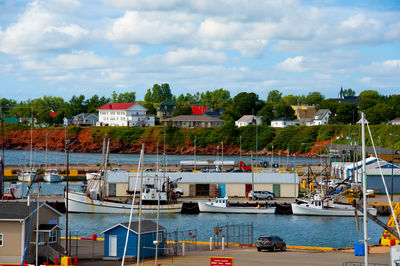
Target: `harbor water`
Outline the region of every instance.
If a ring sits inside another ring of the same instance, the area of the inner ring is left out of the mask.
[[[278,164],[294,164],[298,165],[319,164],[325,164],[325,158],[303,158],[291,156],[273,156],[275,157],[259,156],[256,159],[255,155],[253,158],[258,162],[268,161],[269,163]],[[30,165],[30,151],[26,150],[5,150],[5,165]],[[73,164],[95,164],[101,162],[101,153],[69,153],[70,166],[73,170]],[[139,154],[112,154],[109,155],[109,161],[113,164],[137,164],[139,161]],[[47,157],[47,164],[57,164],[62,165],[66,163],[66,156],[65,152],[48,152]],[[194,155],[167,155],[165,159],[167,164],[178,164],[184,160],[194,160]],[[45,151],[32,151],[32,164],[45,164]],[[144,163],[147,164],[164,163],[164,157],[161,155],[158,156],[154,154],[146,155],[144,157]],[[221,153],[219,156],[213,155],[197,155],[195,160],[222,160]],[[240,160],[240,156],[228,156],[224,155],[223,159],[226,161],[233,161],[238,164]],[[242,160],[246,163],[250,163],[251,157],[249,156],[242,156]]]
[[[360,218],[360,232],[357,231],[355,218],[349,217],[321,217],[305,216],[283,215],[243,214],[215,214],[201,213],[192,215],[182,214],[161,214],[159,223],[170,231],[175,230],[197,230],[197,236],[198,241],[209,241],[210,236],[213,236],[214,227],[218,225],[235,224],[247,224],[252,223],[254,227],[254,242],[259,235],[279,235],[286,241],[287,245],[329,247],[337,248],[346,247],[350,247],[359,242],[363,238],[362,221]],[[95,232],[99,237],[103,237],[101,232],[120,222],[127,222],[130,214],[82,214],[71,213],[69,216],[69,229],[74,236],[89,237]],[[61,183],[41,183],[41,194],[62,194],[64,190],[65,182]],[[378,244],[383,229],[371,221],[368,221],[368,228],[370,240],[370,244]],[[75,190],[80,188],[82,182],[70,182],[70,189]],[[156,214],[146,214],[143,219],[156,219]],[[65,215],[60,220],[61,227],[65,228]],[[37,188],[36,182],[32,187],[33,194]],[[387,221],[388,217],[379,217],[383,222]]]

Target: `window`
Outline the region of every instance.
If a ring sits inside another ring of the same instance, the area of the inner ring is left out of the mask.
[[[49,234],[49,243],[52,243],[57,242],[57,231],[51,231]]]
[[[0,246],[3,246],[3,234],[0,234]]]

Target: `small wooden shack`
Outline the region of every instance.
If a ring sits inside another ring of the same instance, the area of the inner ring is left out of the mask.
[[[120,223],[109,228],[102,232],[104,235],[104,258],[122,258],[126,241],[126,237],[129,223]],[[157,224],[150,220],[142,220],[141,225],[140,258],[155,256],[156,249],[157,229]],[[126,253],[126,257],[137,257],[137,249],[139,225],[138,221],[131,222],[129,230],[129,235]],[[159,226],[159,238],[158,255],[163,255],[164,253],[166,230],[163,226]]]

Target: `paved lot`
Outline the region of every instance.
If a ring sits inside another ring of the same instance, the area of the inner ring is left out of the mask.
[[[364,257],[354,256],[352,249],[348,251],[325,252],[315,251],[302,251],[290,249],[285,252],[271,252],[267,251],[259,252],[254,248],[230,248],[224,251],[219,250],[215,251],[198,251],[186,253],[186,256],[170,257],[161,257],[157,262],[162,265],[173,265],[177,266],[190,265],[209,265],[210,256],[233,257],[235,266],[244,265],[329,265],[343,265],[344,262],[355,262],[364,263]],[[369,257],[369,263],[389,265],[390,259],[389,248],[382,248],[376,253],[372,247]],[[121,265],[121,261],[80,261],[79,265]],[[154,265],[154,259],[142,262],[141,265]],[[128,261],[125,265],[136,265],[136,261]]]

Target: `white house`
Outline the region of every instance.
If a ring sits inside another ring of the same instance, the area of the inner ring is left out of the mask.
[[[312,120],[310,125],[308,124],[306,124],[307,126],[318,125],[323,125],[328,124],[329,117],[331,113],[332,112],[328,109],[322,109],[318,110],[314,117],[314,119]]]
[[[298,125],[296,123],[296,121],[288,119],[289,118],[278,118],[280,119],[272,120],[271,123],[271,127],[284,128],[290,126]]]
[[[390,124],[393,125],[400,125],[400,117],[399,117],[397,118],[396,118],[390,121]]]
[[[151,115],[146,115],[147,109],[137,103],[108,103],[98,109],[99,113],[99,122],[96,124],[99,126],[139,126],[147,127],[155,125],[155,117]]]
[[[252,115],[243,115],[239,120],[235,121],[235,126],[239,127],[243,126],[252,125],[261,125],[261,117]]]

